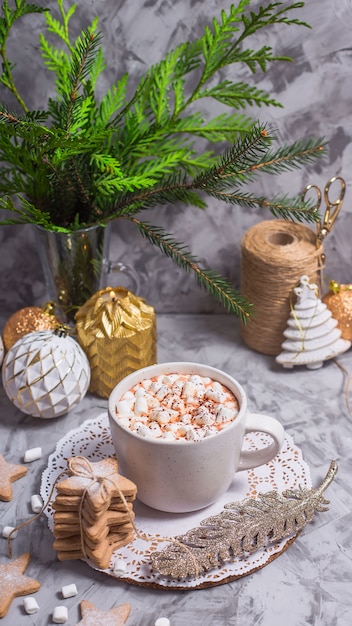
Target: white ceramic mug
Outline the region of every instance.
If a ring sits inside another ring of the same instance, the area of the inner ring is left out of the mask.
[[[108,406],[110,427],[114,446],[119,463],[119,471],[137,485],[137,497],[141,502],[161,511],[180,513],[194,511],[205,507],[215,502],[230,486],[237,471],[251,468],[267,463],[279,453],[284,439],[284,428],[275,418],[266,415],[250,413],[247,408],[247,397],[245,391],[234,378],[220,370],[206,365],[188,362],[171,362],[157,364],[135,371],[119,382],[110,394]],[[142,380],[173,373],[205,376],[221,383],[235,395],[239,403],[239,412],[231,424],[216,434],[196,442],[186,442],[178,440],[144,438],[120,424],[116,412],[116,404],[126,392]],[[245,433],[257,431],[271,435],[272,442],[261,450],[243,451],[242,444]]]

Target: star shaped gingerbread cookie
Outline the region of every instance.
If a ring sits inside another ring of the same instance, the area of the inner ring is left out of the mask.
[[[22,465],[19,465],[8,463],[0,453],[0,500],[6,501],[10,501],[12,498],[12,483],[22,477],[28,472],[28,468]]]
[[[117,606],[107,611],[100,610],[93,604],[86,600],[83,600],[80,605],[81,609],[82,619],[76,626],[122,626],[125,624],[130,612],[131,608],[129,604],[125,604]]]
[[[7,563],[0,563],[0,618],[4,617],[7,613],[12,602],[15,597],[30,594],[39,590],[41,584],[36,580],[24,575],[30,561],[30,553],[24,553],[19,557]]]

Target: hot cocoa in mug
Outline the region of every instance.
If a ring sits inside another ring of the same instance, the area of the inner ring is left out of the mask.
[[[136,371],[119,382],[109,397],[109,419],[113,443],[119,463],[119,471],[137,485],[137,498],[142,502],[158,510],[176,513],[195,511],[212,504],[227,491],[235,477],[235,472],[265,464],[277,455],[281,448],[284,438],[283,426],[273,417],[249,412],[247,408],[247,398],[244,390],[234,378],[218,369],[201,364],[184,362],[171,362],[153,365]],[[252,451],[242,451],[243,436],[250,431],[258,431],[270,435],[272,441],[267,447]]]

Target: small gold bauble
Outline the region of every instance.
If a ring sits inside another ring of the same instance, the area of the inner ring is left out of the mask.
[[[54,314],[55,305],[52,303],[48,303],[41,307],[34,306],[21,309],[12,315],[6,322],[3,332],[3,340],[6,351],[7,351],[15,344],[17,340],[21,338],[28,333],[43,330],[54,330],[61,323]]]
[[[329,287],[329,292],[324,295],[322,299],[332,313],[333,317],[338,321],[338,327],[341,331],[341,337],[352,342],[352,284],[339,284],[332,280]]]

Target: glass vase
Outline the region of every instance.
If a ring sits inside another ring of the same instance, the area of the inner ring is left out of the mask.
[[[38,251],[44,274],[48,295],[58,306],[58,315],[67,323],[73,322],[76,311],[83,304],[98,290],[110,285],[114,287],[123,285],[137,295],[139,288],[139,277],[132,267],[118,260],[112,260],[109,256],[111,224],[105,226],[97,225],[67,233],[49,231],[40,226],[35,226]]]

